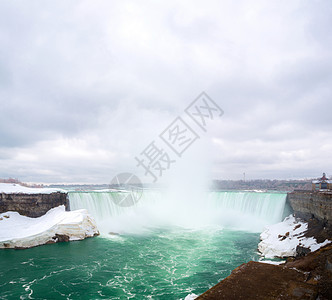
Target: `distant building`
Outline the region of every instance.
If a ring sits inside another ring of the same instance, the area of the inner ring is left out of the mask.
[[[312,183],[312,190],[332,190],[332,180],[330,180],[327,178],[325,173],[324,172],[322,178],[317,180],[313,180]]]

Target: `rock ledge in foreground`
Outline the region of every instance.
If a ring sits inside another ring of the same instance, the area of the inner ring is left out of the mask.
[[[197,298],[201,300],[206,299],[289,299],[332,299],[332,246],[328,245],[318,250],[307,255],[307,256],[294,259],[282,265],[272,265],[251,261],[238,267],[225,279]]]

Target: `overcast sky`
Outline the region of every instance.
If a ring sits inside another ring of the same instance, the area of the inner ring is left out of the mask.
[[[285,1],[152,1],[0,1],[0,178],[13,177],[30,182],[109,182],[116,173],[128,171],[143,176],[144,170],[138,166],[135,159],[153,140],[171,154],[158,136],[204,90],[224,111],[224,115],[210,123],[205,134],[193,127],[201,137],[171,166],[173,172],[189,165],[191,172],[207,172],[211,178],[226,179],[242,179],[245,171],[247,179],[264,178],[272,179],[318,177],[323,171],[332,176],[332,1]]]

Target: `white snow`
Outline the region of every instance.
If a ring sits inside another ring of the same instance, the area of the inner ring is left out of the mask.
[[[40,193],[44,194],[48,194],[56,192],[67,192],[63,190],[56,188],[31,188],[19,185],[20,184],[6,183],[0,183],[0,193],[12,194],[15,193],[35,194],[40,194]]]
[[[315,238],[307,238],[303,236],[308,227],[307,223],[302,222],[294,217],[295,216],[291,215],[286,217],[284,221],[276,224],[267,226],[265,230],[260,234],[261,241],[258,246],[258,249],[265,258],[281,257],[296,256],[296,247],[299,245],[308,248],[312,251],[316,251],[321,247],[327,245],[332,241],[326,240],[322,243],[318,244]]]
[[[56,242],[57,238],[54,238],[56,234],[69,236],[69,240],[81,240],[87,237],[91,237],[99,233],[94,219],[88,214],[87,210],[84,209],[72,211],[65,211],[64,205],[50,209],[46,214],[38,218],[30,218],[11,211],[0,214],[0,248],[13,248],[18,247],[27,248],[45,244],[48,242]]]
[[[193,300],[197,298],[199,296],[193,293],[190,294],[188,294],[185,298],[184,300]]]
[[[286,260],[280,261],[263,260],[258,261],[261,263],[263,263],[277,265],[278,265],[282,264],[286,262]]]

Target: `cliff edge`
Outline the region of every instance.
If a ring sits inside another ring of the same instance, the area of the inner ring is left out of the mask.
[[[34,218],[40,217],[44,215],[51,209],[60,205],[64,205],[67,211],[69,210],[69,202],[67,192],[63,190],[58,189],[44,188],[30,188],[14,184],[0,183],[0,213],[9,211],[13,211],[17,212],[21,215]]]
[[[314,218],[322,222],[326,226],[332,226],[332,191],[295,191],[287,194],[287,201],[290,205],[294,212],[295,216],[303,219],[307,221]]]

